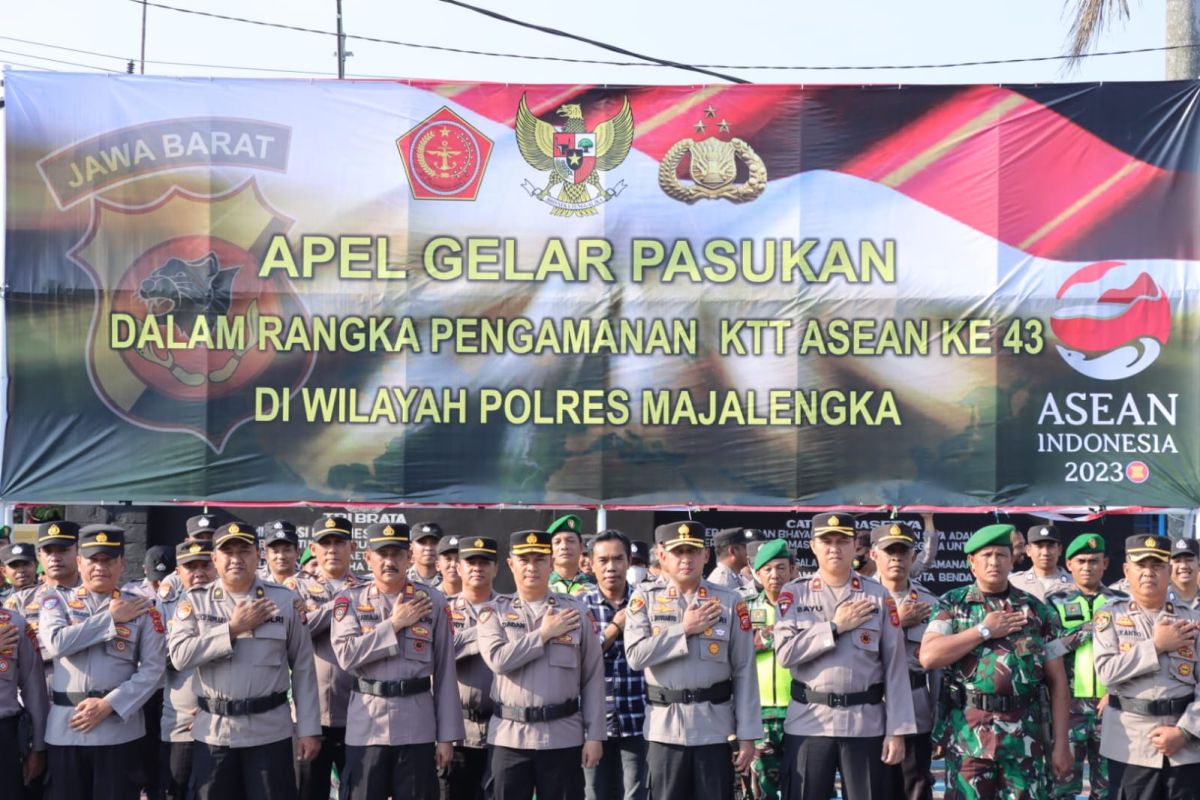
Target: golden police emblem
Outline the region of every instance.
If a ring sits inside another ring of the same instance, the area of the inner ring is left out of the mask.
[[[730,134],[730,124],[723,119],[717,125],[714,135],[699,139],[685,138],[678,141],[665,153],[660,163],[658,178],[660,187],[666,194],[674,199],[691,204],[703,199],[725,199],[735,203],[750,202],[762,194],[767,184],[768,176],[765,164],[748,142],[735,136],[724,140],[718,136]],[[709,128],[705,120],[716,118],[716,110],[710,105],[704,111],[704,117],[693,126],[696,134],[706,134]],[[679,169],[684,159],[688,160],[688,176],[691,182],[686,184],[678,177]],[[746,179],[738,182],[739,162],[745,167]]]

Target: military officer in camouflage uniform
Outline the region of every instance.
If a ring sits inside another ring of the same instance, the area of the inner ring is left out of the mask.
[[[339,664],[352,678],[346,737],[347,759],[341,787],[342,800],[386,800],[390,797],[417,800],[438,800],[437,770],[449,766],[453,753],[452,742],[463,739],[464,730],[455,671],[453,635],[443,594],[407,580],[406,573],[409,563],[409,528],[404,523],[376,523],[367,527],[367,559],[374,581],[345,589],[335,598],[331,638]]]
[[[422,522],[412,526],[410,533],[411,537],[412,565],[408,571],[408,579],[413,582],[440,589],[442,577],[437,567],[437,545],[444,533],[437,522]]]
[[[294,590],[305,604],[308,629],[314,650],[321,705],[322,748],[311,764],[300,764],[299,783],[301,800],[326,800],[330,791],[332,770],[336,767],[340,775],[345,765],[345,740],[347,721],[347,711],[353,679],[338,663],[332,643],[331,634],[335,598],[345,590],[362,585],[364,581],[350,570],[354,545],[350,520],[342,516],[322,516],[310,525],[310,540],[319,568],[315,575],[300,573],[285,579],[283,585]]]
[[[14,798],[22,798],[24,787],[34,782],[45,767],[45,727],[48,711],[48,698],[40,656],[28,634],[25,619],[16,611],[0,609],[0,785]],[[20,719],[23,711],[29,714],[31,746],[27,754],[24,743],[20,741]]]
[[[288,520],[279,519],[269,521],[262,526],[262,556],[265,563],[258,571],[258,576],[262,579],[282,585],[287,579],[295,577],[299,572],[298,560],[300,555],[299,538],[295,525]]]
[[[1177,605],[1184,605],[1194,611],[1200,609],[1200,588],[1197,583],[1198,575],[1198,557],[1200,557],[1200,542],[1194,539],[1181,538],[1174,541],[1171,550],[1170,566],[1171,570],[1171,584],[1168,590],[1168,600]]]
[[[774,631],[779,619],[778,598],[791,578],[793,558],[785,540],[775,539],[764,543],[757,549],[753,566],[763,589],[748,603],[754,639],[758,685],[764,730],[763,738],[756,742],[755,758],[752,767],[751,795],[758,800],[779,797],[781,767],[783,752],[784,724],[790,699],[791,672],[779,663],[774,647]]]
[[[931,762],[932,758],[931,732],[933,728],[935,707],[934,700],[940,687],[940,674],[936,671],[927,671],[920,663],[919,650],[936,598],[930,591],[910,577],[914,562],[915,541],[909,527],[893,522],[873,527],[871,533],[873,562],[877,565],[877,578],[888,592],[897,610],[904,641],[909,682],[912,690],[916,733],[905,737],[905,755],[901,764],[889,766],[889,782],[903,788],[902,795],[907,800],[932,800]],[[926,536],[932,528],[930,515],[926,515]]]
[[[1069,727],[1073,756],[1072,774],[1065,780],[1056,781],[1054,796],[1063,800],[1073,800],[1082,790],[1083,767],[1086,762],[1090,768],[1091,800],[1106,800],[1109,796],[1108,763],[1100,754],[1101,733],[1100,712],[1106,690],[1096,673],[1093,640],[1094,621],[1101,608],[1113,600],[1126,596],[1104,586],[1101,579],[1108,566],[1104,537],[1094,533],[1083,533],[1073,539],[1066,549],[1066,564],[1075,581],[1071,588],[1052,592],[1046,601],[1058,614],[1063,633],[1060,642],[1065,650],[1064,663],[1070,688]]]
[[[905,737],[916,732],[911,685],[905,661],[905,649],[896,604],[880,584],[857,574],[852,568],[855,545],[855,520],[848,512],[819,513],[813,517],[811,546],[819,567],[815,574],[787,584],[779,599],[781,617],[775,629],[775,649],[781,664],[791,670],[791,696],[784,737],[783,795],[790,800],[826,800],[832,793],[836,769],[840,771],[848,800],[860,800],[883,797],[887,781],[886,765],[901,764],[905,754]]]
[[[747,545],[754,540],[755,534],[754,530],[743,528],[729,528],[717,531],[713,540],[718,563],[706,578],[709,583],[735,591],[745,599],[750,600],[758,594],[752,580],[748,580],[742,573],[749,563],[747,552]]]
[[[115,526],[97,523],[80,530],[78,563],[83,585],[69,592],[47,595],[40,606],[38,634],[44,656],[54,661],[46,734],[49,767],[47,793],[50,800],[77,800],[81,798],[136,800],[146,778],[139,755],[145,730],[142,706],[158,688],[165,668],[166,653],[162,619],[150,601],[116,589],[124,564],[124,530]]]
[[[567,514],[553,521],[546,531],[552,535],[553,560],[554,570],[550,575],[549,584],[550,590],[576,597],[595,589],[595,580],[581,570],[581,560],[583,552],[582,532],[582,522],[577,515]]]
[[[494,676],[480,654],[478,639],[478,617],[481,611],[497,599],[492,585],[497,574],[498,546],[496,540],[486,537],[464,537],[460,543],[458,567],[464,591],[448,599],[451,622],[453,628],[459,698],[465,725],[465,735],[462,741],[455,745],[453,762],[448,770],[443,771],[442,781],[446,800],[485,800],[491,796],[488,763],[487,730],[495,709],[490,695]]]
[[[1041,800],[1049,795],[1051,771],[1061,779],[1070,773],[1072,761],[1068,737],[1068,690],[1055,611],[1007,581],[1012,559],[1012,525],[998,524],[981,527],[963,546],[976,582],[947,593],[938,602],[919,649],[920,663],[927,669],[943,668],[943,712],[935,727],[934,738],[946,747],[946,800],[970,800],[1000,797],[1010,800]],[[1047,741],[1053,741],[1052,759],[1046,760]],[[1044,719],[1048,709],[1053,719]]]
[[[198,710],[193,723],[194,753],[192,782],[196,800],[296,800],[297,790],[293,769],[293,726],[297,737],[297,758],[309,762],[321,747],[320,708],[311,640],[303,621],[303,604],[290,589],[256,578],[258,550],[254,527],[237,521],[224,524],[213,535],[213,563],[220,578],[207,585],[188,590],[177,604],[168,640],[169,657],[179,672],[194,670]],[[289,683],[296,716],[294,726],[288,701]]]
[[[1142,534],[1127,539],[1123,571],[1130,584],[1130,597],[1110,600],[1095,616],[1093,637],[1097,676],[1108,686],[1108,702],[1103,711],[1101,755],[1107,757],[1119,800],[1192,800],[1200,791],[1200,694],[1197,690],[1197,653],[1200,649],[1200,614],[1168,601],[1170,539]]]
[[[551,562],[551,534],[540,531],[520,531],[511,535],[509,564],[516,584],[515,595],[501,595],[479,612],[477,639],[482,659],[495,674],[491,692],[495,712],[488,729],[496,800],[530,800],[535,791],[539,800],[576,800],[584,795],[584,769],[598,764],[606,734],[605,680],[598,627],[584,603],[548,589]]]
[[[734,772],[748,774],[754,761],[755,741],[764,738],[754,655],[754,640],[748,605],[737,593],[711,584],[702,578],[705,553],[705,528],[695,521],[680,521],[658,526],[655,531],[658,556],[665,580],[634,593],[627,607],[625,634],[626,659],[631,669],[644,671],[647,706],[645,733],[652,796],[657,800],[680,800],[697,797],[731,798],[734,790]],[[734,760],[730,759],[730,739],[736,741]]]
[[[1057,528],[1049,524],[1039,524],[1027,530],[1027,549],[1033,565],[1026,571],[1011,573],[1010,584],[1044,602],[1049,593],[1063,589],[1069,589],[1073,583],[1070,573],[1058,566],[1058,560],[1062,553],[1062,541]]]

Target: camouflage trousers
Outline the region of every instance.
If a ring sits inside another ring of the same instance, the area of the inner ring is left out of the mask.
[[[764,738],[756,741],[756,750],[749,777],[739,776],[735,778],[735,800],[777,800],[780,796],[780,777],[783,752],[784,718],[768,718],[763,720],[764,730]]]
[[[1074,764],[1072,774],[1068,779],[1055,781],[1053,797],[1060,799],[1074,800],[1082,791],[1084,763],[1088,763],[1090,771],[1091,800],[1109,800],[1108,760],[1100,755],[1101,728],[1096,699],[1072,697],[1070,701],[1070,727],[1069,738]]]
[[[965,757],[952,745],[946,749],[946,788],[943,800],[1047,800],[1049,793],[1046,777],[1047,764],[1041,756],[1032,756],[1019,753],[1004,753],[998,760]]]

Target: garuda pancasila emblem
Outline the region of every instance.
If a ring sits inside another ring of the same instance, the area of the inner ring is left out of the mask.
[[[536,117],[529,109],[524,94],[519,103],[516,120],[516,134],[519,150],[526,161],[536,169],[550,172],[548,183],[541,190],[527,180],[521,185],[534,197],[552,206],[551,214],[559,216],[588,216],[596,213],[595,208],[616,196],[625,188],[623,180],[607,190],[601,183],[600,173],[614,169],[624,161],[632,145],[634,134],[633,116],[627,97],[623,99],[622,108],[616,115],[596,125],[593,131],[587,130],[581,105],[577,103],[564,104],[556,111],[565,121],[560,129]]]

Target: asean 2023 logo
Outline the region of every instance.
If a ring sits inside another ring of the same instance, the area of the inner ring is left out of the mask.
[[[1171,311],[1168,299],[1161,287],[1141,266],[1115,261],[1088,264],[1070,275],[1058,289],[1056,309],[1050,320],[1051,329],[1059,341],[1057,350],[1066,363],[1077,372],[1094,379],[1109,381],[1124,379],[1141,373],[1157,359],[1168,341],[1171,327]]]

